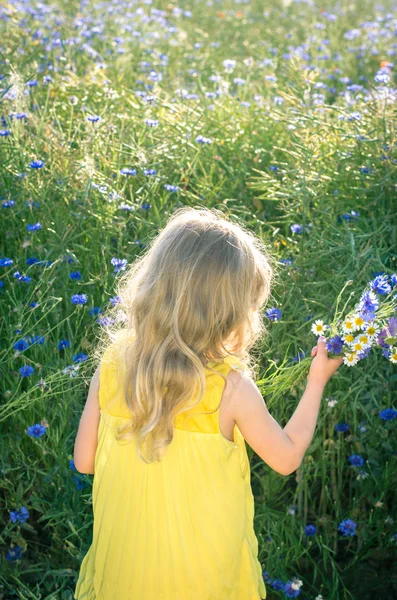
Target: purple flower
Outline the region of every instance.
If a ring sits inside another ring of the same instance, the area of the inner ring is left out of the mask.
[[[386,420],[386,421],[395,419],[397,416],[397,411],[393,408],[386,408],[388,409],[384,409],[379,413],[382,420]]]
[[[271,308],[267,310],[265,314],[267,318],[272,321],[279,321],[282,315],[282,313],[280,309],[276,308]]]
[[[293,234],[294,233],[301,234],[303,231],[303,226],[298,224],[294,224],[290,226],[290,228]]]
[[[327,340],[326,345],[327,350],[331,352],[336,355],[340,354],[342,352],[342,348],[344,344],[344,342],[341,337],[338,335],[334,337]]]
[[[87,115],[87,120],[91,122],[96,122],[100,120],[101,118],[100,116],[96,115],[89,115],[88,117]]]
[[[364,458],[357,454],[352,454],[349,458],[350,463],[354,466],[360,466],[360,467],[364,465]]]
[[[128,175],[135,176],[136,174],[136,169],[126,168],[128,167],[120,169],[120,174],[124,175]]]
[[[355,535],[355,531],[357,524],[353,521],[350,519],[346,519],[341,522],[338,527],[338,530],[342,533],[344,537],[348,536],[352,536],[351,537]]]
[[[125,259],[112,258],[111,260],[111,264],[115,266],[114,272],[117,273],[125,269],[127,265],[127,260]]]
[[[212,140],[201,135],[200,135],[198,136],[197,136],[195,141],[198,143],[212,144]]]
[[[391,337],[397,336],[397,319],[394,317],[390,317],[388,325],[388,329]]]
[[[375,312],[379,306],[379,301],[374,292],[372,291],[365,291],[362,295],[359,302],[358,309],[362,318],[366,321],[370,321],[374,320],[375,316]]]
[[[167,191],[172,192],[177,192],[179,189],[179,187],[175,185],[169,184],[164,184],[164,187]]]

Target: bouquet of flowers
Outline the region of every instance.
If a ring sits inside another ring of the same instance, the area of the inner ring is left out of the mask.
[[[374,348],[379,348],[384,356],[393,363],[397,363],[397,274],[390,275],[378,274],[366,287],[362,293],[359,301],[351,312],[347,313],[346,317],[341,318],[354,292],[350,294],[342,309],[338,310],[341,297],[346,287],[353,284],[352,280],[348,281],[338,295],[334,318],[329,325],[318,319],[312,325],[312,332],[317,336],[324,335],[327,339],[326,346],[330,357],[339,357],[343,354],[343,361],[345,365],[352,366],[368,356]],[[262,393],[268,397],[269,407],[275,398],[281,394],[290,392],[291,386],[296,386],[308,373],[312,359],[302,352],[293,366],[290,365],[287,355],[280,366],[271,360],[264,377],[255,383],[261,388]]]
[[[328,338],[326,346],[330,356],[343,356],[343,362],[348,366],[353,366],[370,354],[373,348],[382,348],[382,355],[393,363],[397,363],[397,318],[393,315],[397,308],[397,274],[390,275],[379,274],[365,288],[357,305],[344,319],[338,318],[344,311],[338,312],[338,306],[341,295],[345,288],[353,282],[349,281],[344,287],[338,298],[334,320],[329,326],[319,319],[312,324],[312,332],[317,336],[322,335]]]

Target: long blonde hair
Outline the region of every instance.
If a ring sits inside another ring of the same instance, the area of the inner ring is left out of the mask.
[[[205,392],[205,368],[209,361],[221,362],[230,352],[239,358],[247,372],[251,373],[251,357],[247,350],[267,332],[260,312],[271,293],[271,281],[275,273],[274,259],[261,240],[243,226],[233,223],[220,211],[214,209],[183,207],[177,209],[169,218],[167,224],[146,249],[119,277],[115,288],[119,303],[106,309],[104,316],[113,324],[103,328],[103,341],[96,347],[97,356],[103,353],[105,338],[118,346],[125,370],[124,397],[132,419],[119,427],[116,440],[129,440],[136,435],[138,454],[147,463],[161,460],[174,436],[174,420],[177,414],[199,404]],[[132,332],[133,336],[120,336],[120,331]],[[147,458],[142,453],[144,445],[147,450]]]

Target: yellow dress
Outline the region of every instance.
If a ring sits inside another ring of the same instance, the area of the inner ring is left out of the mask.
[[[207,367],[215,368],[216,374],[206,369],[206,391],[199,405],[177,416],[173,439],[164,458],[158,463],[145,464],[136,452],[134,441],[119,444],[114,438],[114,429],[128,418],[129,413],[121,394],[122,386],[116,389],[121,376],[117,361],[109,357],[113,349],[110,345],[101,361],[99,402],[101,410],[92,497],[94,521],[92,543],[82,561],[74,595],[77,600],[259,600],[267,597],[258,555],[258,541],[253,528],[254,500],[250,483],[250,466],[243,437],[236,424],[233,442],[224,437],[219,428],[219,410],[213,414],[195,414],[217,408],[226,382],[217,373],[227,374],[233,365],[240,364],[236,356],[227,356],[222,363],[208,362]]]

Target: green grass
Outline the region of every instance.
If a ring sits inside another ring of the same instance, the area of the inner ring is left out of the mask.
[[[378,272],[396,273],[396,104],[375,97],[381,85],[374,80],[382,61],[396,62],[395,7],[389,0],[381,7],[370,2],[331,2],[327,8],[318,2],[184,2],[178,5],[193,16],[173,14],[166,1],[154,5],[168,16],[168,26],[157,12],[145,20],[153,5],[58,2],[32,14],[26,9],[37,4],[12,2],[0,9],[0,82],[4,136],[0,136],[1,202],[15,200],[14,206],[0,208],[1,258],[12,258],[13,265],[0,267],[0,356],[3,396],[0,406],[1,483],[0,590],[5,598],[71,600],[81,561],[89,546],[92,532],[91,478],[70,469],[75,437],[94,363],[90,352],[100,326],[90,309],[104,309],[114,294],[113,256],[133,261],[163,226],[171,212],[181,205],[216,207],[249,227],[265,240],[280,259],[293,258],[292,265],[281,265],[270,305],[283,310],[280,322],[268,322],[269,336],[252,351],[258,362],[258,381],[274,417],[284,427],[303,393],[306,361],[298,364],[302,375],[291,386],[289,372],[272,387],[274,365],[292,366],[291,359],[302,350],[309,356],[315,339],[309,328],[318,317],[328,322],[334,317],[338,294],[348,280],[353,281],[340,298],[352,308],[365,284]],[[379,410],[395,406],[396,368],[379,353],[353,368],[342,367],[327,385],[314,438],[298,471],[286,478],[274,473],[248,446],[260,561],[272,579],[290,580],[295,575],[303,582],[300,599],[361,600],[392,598],[397,594],[396,488],[396,421],[381,421]],[[362,480],[347,459],[352,454],[363,455],[368,476]],[[12,348],[19,339],[43,335],[44,340],[19,353]],[[27,435],[26,428],[44,419],[50,427],[38,440]],[[345,539],[337,529],[344,518],[357,522],[356,535]],[[21,506],[30,509],[26,523],[11,523],[10,512]],[[64,371],[81,351],[89,357],[76,371]],[[23,549],[21,560],[7,560],[6,553],[15,544]],[[78,292],[89,296],[86,306],[74,306],[69,299]],[[18,371],[23,364],[35,367],[32,376],[21,378]],[[309,538],[302,533],[306,524],[316,524],[318,534]],[[269,600],[286,596],[266,582]],[[349,433],[334,432],[336,423],[349,423]],[[233,72],[224,71],[223,60],[237,60]],[[136,177],[119,174],[124,166],[137,169]],[[304,225],[303,234],[291,234],[291,224]],[[14,278],[15,271],[32,278],[30,284]],[[46,162],[41,170],[28,167],[35,159]],[[196,143],[198,134],[212,139],[212,144]],[[70,340],[71,348],[57,349],[61,339]],[[178,192],[167,192],[164,183],[180,186]],[[29,232],[25,226],[39,222],[43,228]],[[358,219],[345,220],[344,213],[359,212]],[[81,280],[70,280],[71,271],[81,271]],[[158,119],[158,127],[148,127],[145,119]],[[325,400],[331,396],[339,402],[331,409]],[[88,122],[87,115],[100,115],[98,123]],[[157,98],[149,103],[136,90]],[[143,169],[156,169],[156,175],[144,176]],[[351,84],[362,85],[364,90],[346,90]],[[391,67],[389,88],[396,88]],[[234,84],[234,78],[244,78],[245,85]],[[177,89],[199,96],[188,98]],[[34,256],[42,263],[26,264]],[[25,85],[36,78],[37,86]],[[16,118],[25,111],[27,120]]]

